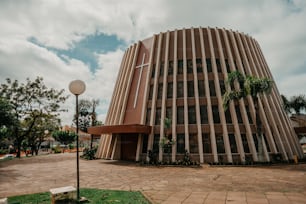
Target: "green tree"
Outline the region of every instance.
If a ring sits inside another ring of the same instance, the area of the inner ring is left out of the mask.
[[[9,101],[4,98],[0,97],[0,126],[10,126],[14,124],[15,122],[15,118],[13,112],[13,108]]]
[[[67,145],[73,143],[76,139],[76,135],[77,137],[76,133],[67,131],[54,131],[52,134],[52,135],[56,141],[61,142],[59,143]]]
[[[246,76],[242,75],[239,71],[234,71],[228,74],[228,78],[226,83],[232,87],[234,87],[234,82],[239,84],[239,90],[230,90],[229,87],[223,96],[223,104],[226,111],[230,102],[230,101],[237,100],[244,98],[246,98],[249,94],[252,98],[254,103],[256,118],[256,127],[257,133],[258,147],[259,161],[263,161],[264,159],[263,145],[262,124],[259,114],[259,94],[269,94],[272,88],[273,82],[270,78],[260,78],[253,76]]]
[[[16,121],[14,116],[12,107],[10,103],[5,99],[1,97],[0,100],[0,149],[7,148],[10,142],[10,140],[9,136],[11,133],[13,129],[13,127]]]
[[[79,101],[79,126],[81,131],[87,132],[87,129],[88,127],[97,125],[99,122],[98,120],[97,122],[97,117],[96,108],[98,104],[99,106],[99,100],[94,100],[96,99],[91,100],[85,99],[83,99]],[[75,119],[74,120],[75,122]]]
[[[292,96],[289,100],[283,95],[281,95],[283,103],[283,107],[288,115],[294,113],[298,115],[300,115],[302,111],[305,111],[306,109],[306,99],[305,95],[301,94],[300,95]]]
[[[47,115],[55,117],[58,117],[59,112],[64,110],[60,109],[60,104],[65,102],[68,96],[63,96],[64,90],[58,91],[52,88],[48,88],[44,85],[42,77],[38,77],[32,82],[28,77],[25,83],[20,83],[16,80],[6,79],[6,84],[1,84],[0,91],[0,97],[4,98],[10,103],[12,107],[12,111],[15,118],[16,123],[14,124],[14,128],[12,136],[18,151],[17,152],[17,157],[20,157],[22,143],[32,132],[39,119]],[[27,124],[22,126],[21,123]]]
[[[44,140],[45,142],[46,137],[49,135],[45,134],[46,129],[48,132],[52,132],[59,129],[60,125],[60,123],[59,119],[51,115],[43,115],[37,119],[35,124],[32,129],[32,130],[26,139],[26,144],[31,148],[31,152],[32,156],[35,153],[37,155],[41,145]],[[32,123],[32,119],[35,117],[29,117],[27,120],[23,121],[25,127]]]
[[[87,128],[91,126],[101,125],[101,122],[97,121],[97,117],[96,108],[99,104],[99,100],[95,99],[91,100],[86,99],[82,99],[79,103],[79,126],[82,131],[87,132]],[[91,135],[91,138],[90,149],[92,149],[93,139],[93,135]]]

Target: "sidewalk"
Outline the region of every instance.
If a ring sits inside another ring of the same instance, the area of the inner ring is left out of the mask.
[[[205,165],[201,168],[167,167],[142,167],[133,163],[102,160],[87,161],[80,158],[80,188],[93,188],[140,191],[150,200],[154,203],[202,203],[206,204],[213,203],[249,203],[247,204],[258,203],[276,204],[283,203],[294,203],[299,204],[306,203],[306,164],[294,165],[287,165],[263,167],[210,167]],[[76,187],[76,158],[74,153],[64,153],[66,154],[47,155],[29,158],[15,159],[11,161],[0,162],[0,198],[15,195],[49,191],[50,188],[54,188],[71,185]]]

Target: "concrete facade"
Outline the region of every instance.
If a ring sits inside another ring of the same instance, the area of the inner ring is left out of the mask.
[[[245,75],[273,78],[263,54],[257,41],[248,35],[230,30],[215,28],[191,28],[164,32],[134,44],[127,49],[123,57],[104,127],[93,127],[89,129],[89,133],[101,134],[100,144],[97,154],[98,158],[131,160],[138,161],[147,159],[148,149],[157,152],[159,160],[163,160],[166,155],[159,144],[165,134],[164,119],[169,117],[172,121],[170,136],[175,142],[171,149],[171,160],[174,161],[183,158],[186,149],[193,159],[201,163],[212,162],[224,162],[229,163],[251,161],[258,161],[258,144],[256,135],[254,103],[251,97],[231,103],[227,111],[223,109],[222,96],[227,88],[225,82],[230,71],[238,70]],[[281,154],[283,160],[291,160],[295,156],[304,157],[296,135],[283,109],[280,95],[274,83],[271,94],[260,96],[259,113],[263,126],[264,139],[263,144],[265,161],[271,161],[274,154]],[[151,131],[136,131],[135,125]],[[125,126],[124,131],[119,128]]]

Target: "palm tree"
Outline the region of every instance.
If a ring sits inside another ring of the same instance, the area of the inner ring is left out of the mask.
[[[305,95],[299,95],[291,97],[290,102],[290,107],[294,110],[297,115],[300,115],[300,112],[306,109],[306,100]]]
[[[291,106],[291,101],[290,101],[285,97],[287,96],[282,95],[281,96],[283,103],[283,107],[285,111],[287,114],[291,114],[292,107]]]
[[[244,98],[246,98],[249,94],[252,98],[254,103],[256,118],[256,125],[258,145],[258,155],[259,161],[263,161],[264,156],[263,149],[263,144],[262,125],[259,114],[259,95],[261,94],[270,93],[272,87],[273,81],[268,78],[260,78],[253,76],[244,76],[238,71],[234,71],[228,74],[228,78],[226,83],[233,87],[235,82],[238,82],[240,86],[240,90],[232,90],[228,89],[223,96],[223,104],[225,111],[228,107],[230,101],[237,100]]]

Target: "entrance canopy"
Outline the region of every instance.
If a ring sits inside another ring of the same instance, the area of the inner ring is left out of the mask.
[[[152,127],[147,125],[134,124],[130,124],[128,125],[109,125],[97,126],[89,127],[88,129],[88,133],[91,134],[101,135],[102,134],[113,134],[128,133],[132,133],[149,134],[151,131]]]

